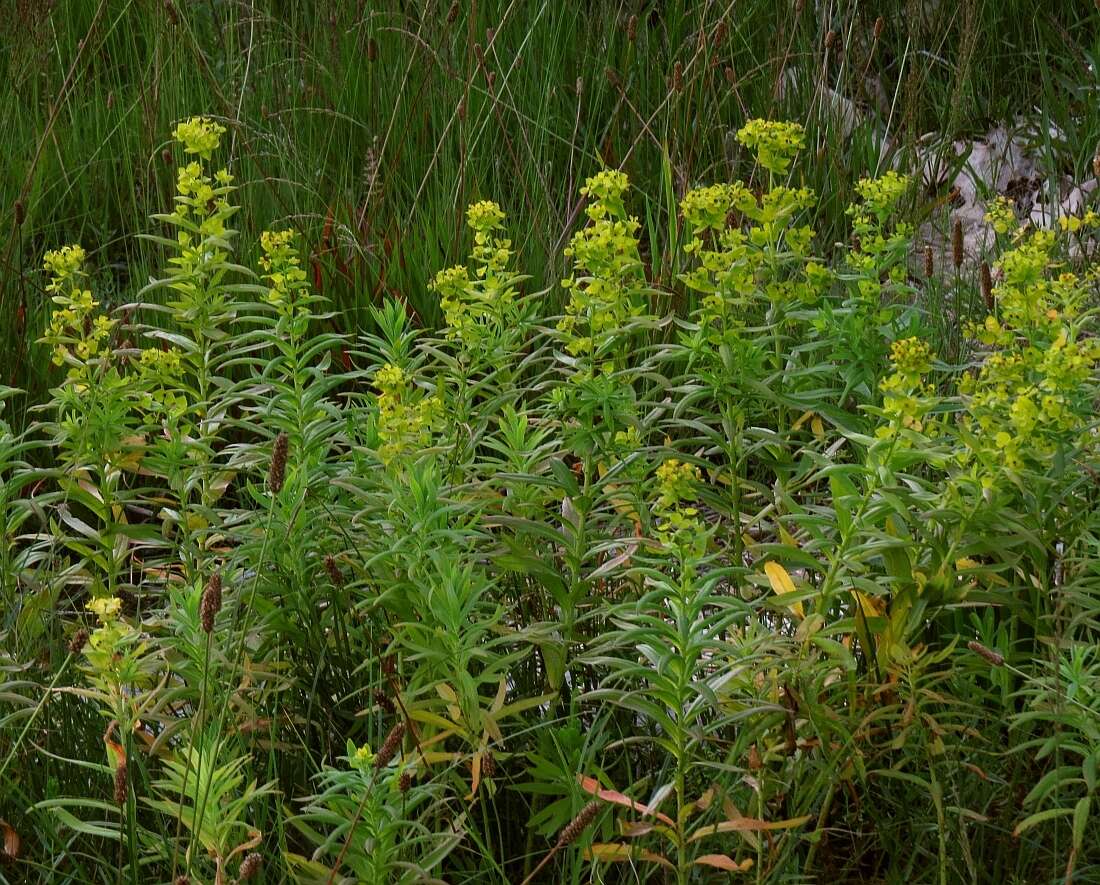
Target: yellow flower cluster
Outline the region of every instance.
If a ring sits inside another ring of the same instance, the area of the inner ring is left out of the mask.
[[[692,497],[696,486],[701,480],[701,472],[697,466],[677,459],[667,459],[657,468],[656,473],[661,502],[667,506],[673,506]]]
[[[376,401],[378,410],[377,431],[380,443],[378,453],[383,462],[388,465],[402,456],[413,454],[430,444],[432,427],[442,415],[442,403],[438,397],[420,395],[402,368],[392,364],[386,364],[375,373],[374,382],[379,391]]]
[[[909,189],[912,180],[907,176],[903,176],[892,169],[877,178],[863,178],[856,184],[856,189],[863,202],[859,209],[861,213],[874,215],[881,225],[896,213],[899,202]]]
[[[1004,196],[997,196],[988,204],[984,219],[998,235],[1005,235],[1011,232],[1015,233],[1019,228],[1013,202]]]
[[[474,234],[474,245],[470,255],[475,269],[472,277],[467,266],[459,265],[438,272],[429,287],[438,294],[447,326],[447,337],[461,340],[468,347],[474,347],[492,340],[506,331],[513,316],[516,299],[515,277],[508,269],[513,254],[511,240],[495,236],[494,232],[503,228],[506,216],[498,204],[491,201],[481,201],[468,206],[467,221]]]
[[[1059,218],[1059,224],[1062,231],[1076,234],[1085,229],[1095,229],[1100,228],[1100,215],[1094,209],[1089,209],[1082,215],[1064,215]]]
[[[933,354],[928,344],[914,337],[894,341],[891,347],[891,362],[894,372],[880,382],[880,389],[883,394],[883,414],[889,423],[879,428],[877,435],[881,438],[891,438],[901,429],[927,433],[932,429],[927,426],[927,415],[934,403],[933,390],[924,380],[924,376],[931,371]]]
[[[100,303],[94,299],[91,291],[83,287],[85,251],[78,244],[49,252],[44,257],[44,266],[51,276],[45,288],[54,294],[51,299],[57,306],[53,312],[43,341],[53,347],[52,363],[59,366],[70,364],[70,377],[74,377],[86,369],[86,363],[99,355],[115,324],[113,320],[101,315],[92,317]]]
[[[264,296],[266,302],[287,315],[293,315],[296,294],[308,287],[306,272],[302,269],[299,255],[295,246],[296,233],[292,230],[274,231],[267,230],[261,233],[261,246],[263,254],[259,260],[269,286]]]
[[[220,145],[220,136],[226,132],[225,127],[205,117],[193,117],[188,120],[178,124],[173,132],[174,139],[183,146],[185,153],[197,155],[206,160],[210,159],[212,154]]]
[[[992,349],[976,373],[964,377],[959,387],[967,410],[960,421],[965,448],[959,460],[973,465],[982,484],[989,488],[1000,470],[1020,471],[1031,465],[1041,468],[1061,446],[1095,445],[1094,420],[1095,374],[1100,365],[1100,339],[1079,335],[1075,320],[1088,296],[1087,286],[1072,272],[1053,276],[1055,236],[1051,231],[1036,231],[1021,239],[997,261],[1004,278],[996,289],[998,310],[971,332]]]
[[[798,123],[755,119],[747,122],[737,133],[737,141],[756,152],[757,162],[764,168],[777,175],[785,175],[794,157],[805,145],[805,131]]]
[[[142,394],[142,406],[147,413],[164,413],[168,415],[180,415],[186,410],[187,400],[180,389],[183,372],[182,352],[176,347],[165,350],[153,347],[142,350],[137,362],[138,373],[144,382]]]
[[[629,319],[642,313],[644,305],[638,296],[645,282],[638,247],[640,223],[636,217],[627,215],[623,199],[628,183],[625,173],[606,170],[588,179],[581,193],[593,198],[585,211],[592,223],[574,234],[564,254],[573,260],[573,275],[563,280],[562,285],[572,293],[558,329],[571,337],[565,348],[573,355],[599,354],[610,344]]]
[[[698,518],[697,508],[683,504],[695,498],[702,476],[698,466],[675,459],[666,459],[656,470],[658,498],[653,510],[659,521],[657,532],[658,536],[664,544],[694,550],[698,555],[703,549],[702,533],[703,527]]]
[[[105,626],[110,624],[118,618],[121,608],[121,600],[116,597],[97,597],[88,602],[84,608],[96,614],[101,624]]]

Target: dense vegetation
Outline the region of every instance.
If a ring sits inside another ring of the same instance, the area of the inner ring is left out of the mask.
[[[992,243],[979,255],[926,253],[915,232],[948,198],[906,169],[905,141],[930,123],[953,133],[1004,101],[1040,101],[1063,135],[1045,146],[1056,168],[1089,175],[1099,129],[1077,86],[1091,6],[1027,22],[969,3],[944,23],[915,3],[909,24],[798,6],[777,30],[775,4],[568,8],[428,9],[418,17],[335,4],[335,12],[100,2],[59,11],[22,3],[3,101],[47,116],[15,185],[3,302],[11,386],[0,388],[0,880],[65,882],[993,882],[1100,881],[1100,657],[1100,454],[1095,201],[1045,230],[1020,222],[1012,201],[988,195]],[[901,138],[874,141],[875,112],[852,135],[822,108],[811,75],[854,93],[872,68],[896,93]],[[1033,61],[1059,40],[1073,51],[1026,78],[973,34],[996,24],[1008,45],[1031,27]],[[950,73],[910,74],[932,35],[964,37]],[[59,101],[41,105],[32,57],[51,44],[63,60]]]

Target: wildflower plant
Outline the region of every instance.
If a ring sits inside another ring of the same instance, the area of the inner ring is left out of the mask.
[[[504,211],[489,199],[469,206],[466,260],[431,277],[444,326],[426,331],[403,298],[384,298],[357,334],[342,333],[319,264],[328,242],[278,222],[237,242],[234,180],[218,161],[226,128],[199,116],[177,126],[174,209],[157,217],[167,268],[146,288],[147,302],[115,313],[77,246],[48,253],[44,263],[52,310],[41,343],[58,382],[25,435],[0,424],[0,624],[14,714],[0,718],[4,801],[26,817],[24,857],[6,828],[3,861],[84,872],[107,857],[119,881],[520,881],[616,879],[603,865],[630,863],[629,875],[685,884],[736,872],[768,879],[893,875],[898,837],[941,882],[994,876],[1049,879],[1049,858],[1079,872],[1096,858],[1096,635],[1098,345],[1088,209],[1051,231],[1019,231],[1005,204],[990,204],[998,235],[981,281],[984,310],[943,300],[971,285],[962,261],[948,281],[910,276],[912,182],[892,172],[856,183],[850,245],[829,249],[801,155],[811,138],[796,124],[751,120],[736,135],[755,163],[747,180],[688,188],[677,202],[671,160],[662,212],[648,206],[645,241],[626,174],[608,168],[585,181],[583,222],[568,241],[564,286],[527,297]],[[46,796],[30,773],[41,759],[50,767]],[[932,314],[959,325],[950,342]]]

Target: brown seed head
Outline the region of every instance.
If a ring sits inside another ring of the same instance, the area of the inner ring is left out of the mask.
[[[395,712],[395,707],[393,702],[383,689],[377,689],[374,693],[374,697],[376,702],[382,711],[391,715]]]
[[[873,37],[876,42],[881,38],[885,24],[883,16],[880,15],[876,20],[874,26]]]
[[[600,803],[594,800],[584,806],[569,824],[561,830],[557,842],[558,846],[565,846],[574,842],[592,822],[600,809]]]
[[[21,200],[17,200],[14,204],[14,218],[16,227],[21,227],[25,220],[25,205]]]
[[[491,750],[486,749],[482,755],[481,769],[482,775],[486,778],[491,778],[495,776],[496,772],[496,764],[494,756]]]
[[[330,580],[335,587],[342,587],[345,583],[345,577],[343,573],[340,569],[334,557],[330,555],[326,555],[324,559],[324,568]]]
[[[239,881],[246,881],[254,878],[259,874],[263,860],[261,855],[257,852],[252,852],[247,855],[241,863],[238,877]]]
[[[390,763],[400,749],[406,730],[405,722],[401,721],[393,726],[384,741],[374,760],[374,769],[381,769]]]
[[[127,760],[123,759],[116,767],[114,778],[114,800],[117,805],[123,805],[127,802],[129,785],[128,770]]]
[[[411,775],[407,770],[401,774],[398,784],[401,793],[407,793],[412,784],[412,779]]]
[[[207,634],[212,633],[215,625],[216,617],[222,606],[222,582],[220,572],[214,572],[204,590],[201,598],[199,611],[202,628]]]
[[[370,63],[374,63],[378,57],[378,47],[376,39],[372,37],[368,40],[367,49],[367,58]]]
[[[672,87],[677,93],[681,93],[683,90],[683,69],[681,61],[676,61],[674,65],[672,79]]]
[[[969,641],[968,648],[983,658],[994,667],[999,667],[1004,665],[1004,657],[999,653],[988,648],[982,644],[976,641]]]
[[[1100,146],[1099,144],[1093,159],[1092,166],[1095,177],[1100,181]]]
[[[980,287],[982,296],[987,310],[992,312],[994,308],[993,287],[992,277],[990,267],[988,263],[983,261],[980,267]]]
[[[953,265],[956,270],[960,268],[963,262],[964,255],[963,246],[963,234],[961,221],[956,218],[952,230],[952,255]]]
[[[932,248],[930,245],[925,247],[924,252],[924,271],[926,278],[931,279],[935,274],[934,253]]]
[[[627,25],[627,38],[630,43],[634,43],[637,35],[638,17],[635,13],[629,19]]]
[[[89,638],[89,631],[85,628],[80,628],[74,634],[69,644],[69,651],[73,656],[80,654],[83,650]]]
[[[718,24],[715,29],[713,36],[713,45],[716,47],[721,47],[724,43],[727,35],[728,27],[726,22],[723,18]]]
[[[190,880],[189,876],[185,875],[179,875],[174,881],[173,885],[190,885]]]
[[[837,33],[833,30],[829,30],[825,36],[824,45],[826,50],[829,50],[833,48],[837,40]]]
[[[273,494],[278,494],[282,489],[285,477],[289,440],[286,432],[281,432],[275,439],[269,470],[268,483],[269,488]]]
[[[735,72],[732,66],[726,65],[724,71],[724,75],[728,85],[733,86],[736,82],[736,77]]]
[[[460,9],[458,0],[456,0],[450,6],[446,20],[448,25],[453,24],[457,19]]]

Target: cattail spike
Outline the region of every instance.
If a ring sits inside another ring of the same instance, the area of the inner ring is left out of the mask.
[[[220,572],[214,572],[204,590],[201,598],[199,611],[202,628],[208,634],[213,633],[216,617],[222,606],[222,582]]]
[[[126,804],[128,798],[129,786],[129,781],[127,760],[124,758],[116,767],[114,778],[114,798],[115,804],[121,806]]]
[[[324,559],[324,568],[330,580],[335,587],[343,587],[345,583],[345,577],[338,565],[335,558],[329,554]]]
[[[592,822],[600,809],[600,803],[594,800],[584,806],[569,824],[561,830],[557,842],[558,847],[566,846],[574,842]]]
[[[993,287],[991,271],[988,263],[983,261],[980,266],[980,287],[982,296],[987,310],[991,312],[993,311],[995,304],[992,291]]]
[[[274,445],[269,469],[268,484],[269,488],[273,494],[278,494],[282,489],[285,478],[289,441],[286,432],[281,432],[276,438]]]
[[[256,852],[252,852],[247,855],[241,863],[239,870],[238,881],[246,881],[254,878],[259,874],[262,864],[262,856]]]
[[[393,726],[385,739],[374,760],[374,769],[381,769],[391,762],[400,748],[406,731],[405,722],[401,721]]]
[[[73,656],[80,654],[83,650],[89,638],[89,631],[85,628],[80,628],[74,634],[69,645],[69,651]]]
[[[627,36],[628,42],[632,44],[635,42],[637,34],[638,16],[634,13],[627,22]]]
[[[969,641],[968,648],[983,658],[994,667],[1000,667],[1004,665],[1004,657],[999,653],[990,649],[977,641]]]
[[[934,276],[935,270],[934,253],[932,248],[930,245],[925,247],[924,252],[924,271],[926,279],[930,279]]]
[[[963,246],[963,235],[962,224],[960,220],[956,219],[953,226],[952,233],[952,255],[953,265],[956,270],[960,268],[963,262],[964,255]]]

